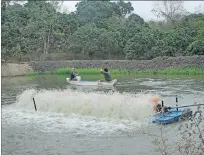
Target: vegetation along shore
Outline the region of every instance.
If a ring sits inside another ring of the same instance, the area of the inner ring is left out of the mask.
[[[76,4],[76,11],[72,12],[63,11],[59,11],[63,1],[29,1],[22,3],[7,1],[2,1],[1,5],[2,11],[2,46],[1,50],[2,58],[6,62],[11,62],[18,61],[23,62],[38,61],[42,60],[46,61],[51,60],[87,60],[150,60],[157,57],[167,56],[170,57],[200,55],[204,55],[204,15],[201,10],[193,13],[185,12],[183,1],[171,2],[174,7],[170,9],[165,7],[166,3],[161,2],[152,9],[152,12],[157,18],[159,14],[163,20],[156,20],[146,21],[135,12],[131,2],[119,1],[87,1],[83,0]]]
[[[110,69],[112,73],[149,73],[153,74],[157,73],[164,74],[202,74],[204,66],[204,15],[201,10],[193,13],[186,12],[182,1],[176,2],[170,2],[175,5],[174,12],[166,11],[165,15],[160,12],[166,3],[161,3],[152,9],[152,13],[156,16],[160,15],[163,20],[157,20],[146,21],[135,12],[131,2],[119,1],[115,2],[109,1],[80,1],[76,6],[76,11],[72,12],[63,11],[59,11],[63,2],[61,1],[29,1],[22,3],[7,1],[2,1],[1,5],[2,11],[2,76],[31,75],[35,73],[42,74],[50,74],[48,73],[62,74],[69,73],[70,68],[75,67],[82,73],[89,73],[96,74],[101,67],[106,67]],[[27,62],[23,64],[19,64],[19,62]]]
[[[161,57],[150,60],[78,60],[56,61],[36,61],[23,63],[19,64],[3,63],[2,66],[2,76],[7,76],[30,75],[53,74],[61,74],[61,75],[70,73],[72,67],[75,67],[80,74],[100,74],[99,70],[101,67],[105,67],[109,68],[112,74],[170,74],[168,75],[176,74],[199,75],[204,75],[204,55],[198,56],[191,56],[169,57]]]

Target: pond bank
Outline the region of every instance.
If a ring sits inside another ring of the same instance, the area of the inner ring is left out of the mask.
[[[13,64],[9,63],[5,64],[6,63],[2,64],[2,70],[1,68],[2,73],[1,76],[12,76],[27,75],[32,72],[37,73],[42,73],[50,71],[55,71],[60,68],[64,69],[73,67],[82,69],[85,68],[95,69],[103,67],[106,67],[110,69],[124,70],[144,70],[149,71],[153,73],[156,71],[163,70],[165,71],[169,69],[169,68],[173,69],[194,68],[204,69],[204,55],[198,55],[200,56],[194,55],[196,56],[191,56],[169,57],[159,57],[152,60],[75,60],[53,61],[41,61],[29,62],[21,64]],[[180,72],[179,70],[176,72]]]
[[[27,63],[18,64],[14,63],[2,63],[1,68],[1,75],[2,77],[15,76],[22,76],[26,75],[30,72],[34,72],[31,66]]]

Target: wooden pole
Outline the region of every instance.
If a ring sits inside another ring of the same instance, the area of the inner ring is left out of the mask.
[[[33,99],[35,111],[37,111],[36,105],[34,97],[33,98]]]

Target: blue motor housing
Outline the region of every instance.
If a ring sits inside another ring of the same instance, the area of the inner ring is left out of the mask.
[[[180,118],[183,117],[188,117],[192,115],[192,111],[190,109],[186,110],[178,110],[178,111],[175,109],[171,109],[173,110],[170,110],[164,114],[160,113],[157,114],[151,117],[151,119],[153,123],[164,124],[168,124],[173,123],[179,121]]]

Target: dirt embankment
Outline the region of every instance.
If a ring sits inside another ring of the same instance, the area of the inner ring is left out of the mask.
[[[106,67],[110,69],[161,69],[174,68],[191,67],[197,67],[204,68],[204,55],[200,56],[195,56],[167,57],[159,57],[152,60],[78,60],[58,61],[47,61],[29,62],[32,67],[34,71],[43,72],[48,71],[52,71],[59,68],[73,68],[71,67],[80,68],[97,68]]]
[[[52,61],[40,61],[30,62],[22,64],[12,64],[10,63],[6,64],[2,64],[2,71],[1,75],[4,76],[15,76],[24,75],[31,71],[38,72],[52,71],[59,68],[73,68],[71,67],[80,68],[97,68],[106,67],[112,69],[162,69],[173,68],[194,67],[204,68],[204,55],[200,55],[198,56],[191,56],[169,57],[159,57],[152,60],[74,60]]]
[[[1,75],[2,77],[11,76],[21,76],[25,75],[29,72],[33,72],[33,70],[31,66],[27,63],[22,64],[8,63],[3,63],[1,66]]]

